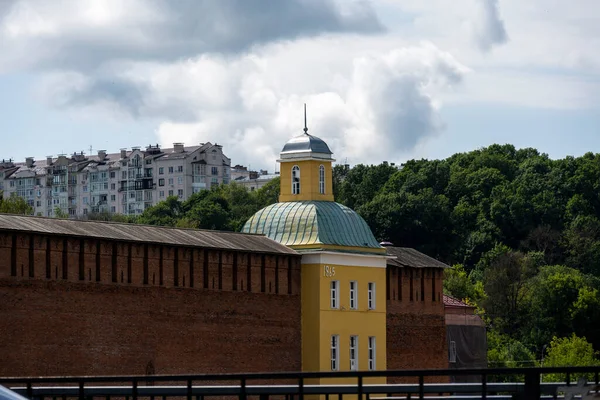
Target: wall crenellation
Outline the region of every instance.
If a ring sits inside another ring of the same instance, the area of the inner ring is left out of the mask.
[[[249,253],[238,251],[132,242],[122,242],[85,238],[27,233],[0,232],[0,278],[51,280],[85,283],[96,283],[133,286],[151,286],[248,292],[281,295],[297,295],[300,289],[300,256]]]

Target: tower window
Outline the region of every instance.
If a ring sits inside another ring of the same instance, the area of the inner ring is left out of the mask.
[[[354,371],[358,370],[358,336],[350,336],[350,371]]]
[[[349,301],[350,299],[350,309],[354,309],[353,310],[357,309],[357,282],[355,281],[351,281],[350,284],[349,297],[350,295]]]
[[[338,371],[339,367],[339,336],[337,335],[332,335],[331,338],[331,370],[334,371]]]
[[[323,165],[320,165],[319,170],[319,184],[320,194],[325,194],[325,169]]]
[[[373,282],[369,282],[368,285],[368,309],[370,310],[374,310],[375,308],[375,283]]]
[[[292,194],[296,195],[300,194],[300,169],[296,164],[292,169]]]
[[[372,336],[368,338],[368,368],[371,372],[372,371],[376,369],[376,343],[375,338],[376,337]]]
[[[339,307],[338,297],[339,289],[339,281],[331,281],[330,285],[331,299],[330,304],[332,309],[338,309]]]

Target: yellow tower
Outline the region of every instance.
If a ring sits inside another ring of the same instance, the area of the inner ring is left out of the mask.
[[[309,135],[306,120],[306,105],[305,107],[305,121],[304,134],[294,138],[287,142],[282,150],[278,161],[281,165],[280,172],[281,177],[279,202],[299,201],[334,201],[332,182],[332,160],[332,153],[326,143],[319,138]]]
[[[322,139],[308,134],[305,110],[305,126],[303,134],[288,141],[281,152],[281,177],[280,202],[266,207],[258,212],[246,222],[242,232],[263,234],[302,253],[301,286],[302,318],[302,371],[325,371],[386,370],[386,251],[376,240],[367,224],[356,212],[334,201],[332,190],[332,152]],[[382,378],[370,382],[382,383]],[[348,384],[356,380],[346,380]]]

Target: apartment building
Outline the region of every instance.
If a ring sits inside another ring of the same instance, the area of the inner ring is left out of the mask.
[[[159,145],[150,145],[143,150],[139,147],[110,154],[103,150],[92,156],[77,152],[70,156],[60,155],[56,158],[48,157],[44,160],[26,159],[24,163],[3,160],[0,164],[0,187],[5,197],[18,196],[24,198],[34,211],[34,215],[47,216],[56,216],[58,210],[72,217],[82,217],[96,213],[119,213],[129,215],[136,215],[172,195],[184,200],[195,193],[230,181],[230,159],[223,154],[222,146],[208,142],[195,146],[186,146],[182,143],[174,143],[172,148],[162,150]]]
[[[250,171],[247,167],[240,165],[236,165],[231,168],[231,181],[243,186],[249,191],[254,191],[260,189],[273,179],[279,177],[279,171],[269,175],[268,170]]]

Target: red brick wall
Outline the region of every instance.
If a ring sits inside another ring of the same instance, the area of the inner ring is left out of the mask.
[[[448,369],[448,355],[447,351],[445,317],[442,293],[443,271],[439,269],[400,268],[388,266],[387,309],[387,368],[391,370],[404,369]],[[411,274],[412,276],[412,301],[410,297],[411,288]]]
[[[50,281],[21,281],[2,279],[0,283],[0,355],[0,376],[145,374],[147,364],[151,361],[157,374],[181,373],[295,371],[301,369],[300,307],[299,296],[276,296],[265,294],[168,288],[146,288]]]
[[[156,373],[296,371],[301,369],[300,277],[300,256],[266,255],[170,246],[160,246],[75,238],[0,232],[0,375],[51,375],[144,374],[150,362]],[[252,291],[248,291],[248,262],[250,258]],[[278,276],[278,295],[275,289],[275,268]]]

